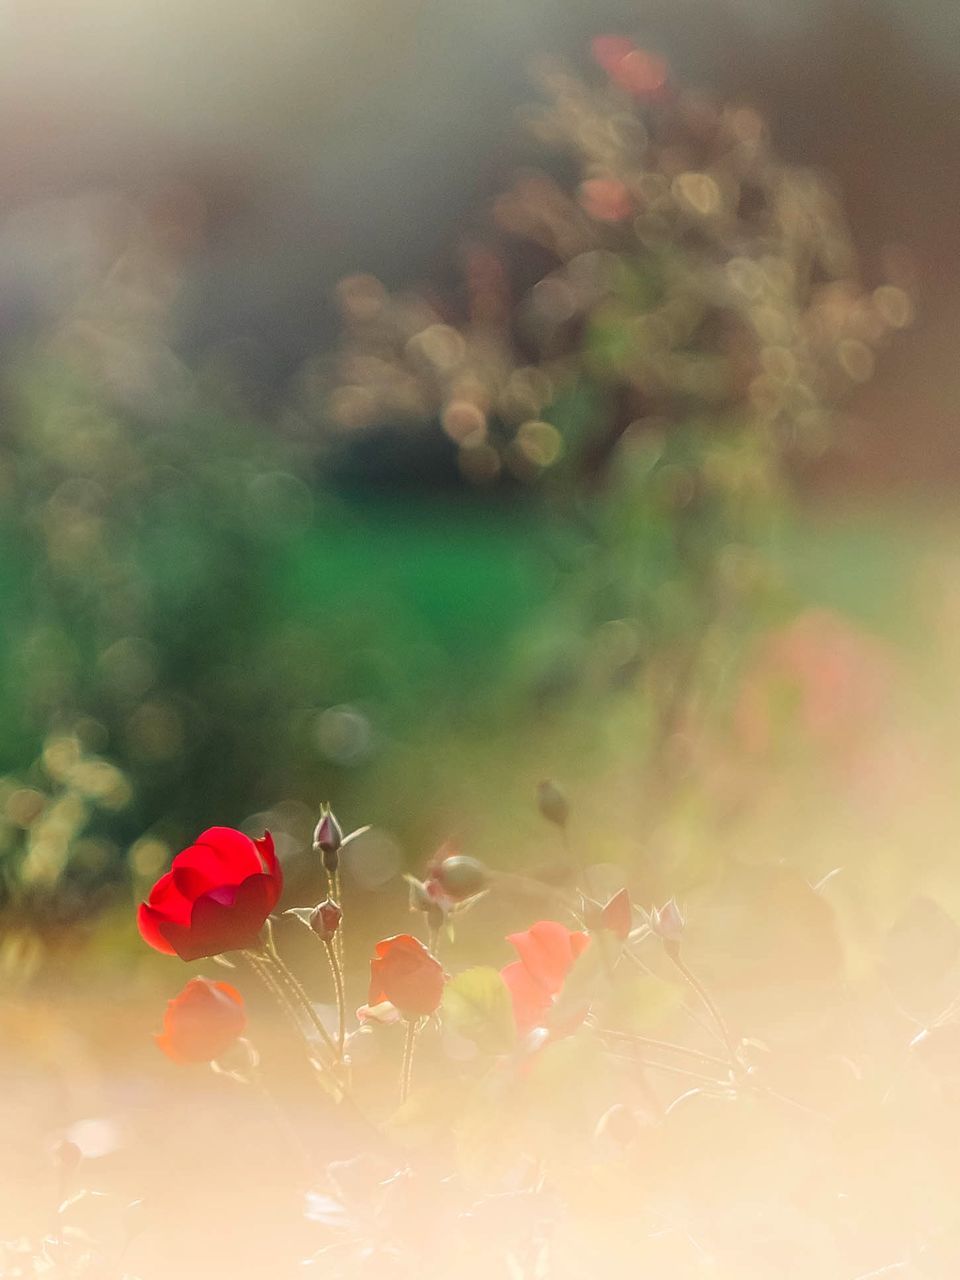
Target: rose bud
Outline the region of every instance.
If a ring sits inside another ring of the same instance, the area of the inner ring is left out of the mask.
[[[487,884],[488,874],[486,867],[477,859],[468,856],[456,854],[445,858],[435,869],[432,877],[438,884],[443,893],[456,903],[483,891]]]
[[[412,1020],[432,1014],[439,1006],[443,993],[445,975],[441,965],[425,946],[413,936],[403,934],[383,940],[376,945],[375,956],[370,962],[371,978],[367,1004],[373,1007],[385,1001],[390,1002],[406,1020]]]
[[[230,827],[213,827],[204,832],[193,845],[180,852],[173,860],[171,870],[158,880],[138,912],[138,927],[145,941],[161,953],[179,955],[185,962],[257,946],[264,923],[280,897],[284,879],[269,832],[257,841]]]
[[[542,816],[548,821],[562,828],[566,826],[569,816],[569,804],[564,793],[553,780],[544,780],[539,783],[537,791],[538,805]]]
[[[156,1043],[173,1061],[181,1063],[211,1062],[219,1058],[233,1046],[247,1025],[243,999],[239,992],[228,983],[211,981],[200,976],[188,982],[177,997],[168,1002],[162,1033],[155,1036]]]
[[[683,934],[685,923],[684,918],[675,900],[671,898],[662,908],[652,908],[649,917],[651,930],[665,942],[677,947]]]
[[[339,927],[342,917],[342,911],[338,904],[328,898],[316,906],[309,916],[309,926],[322,942],[327,943],[331,942]]]
[[[313,840],[313,850],[322,857],[324,866],[329,875],[335,874],[339,865],[339,855],[343,842],[342,830],[332,810],[329,807],[325,808],[315,829]]]
[[[608,901],[601,914],[602,926],[614,932],[623,942],[628,938],[632,926],[633,914],[633,909],[627,889],[623,888]]]

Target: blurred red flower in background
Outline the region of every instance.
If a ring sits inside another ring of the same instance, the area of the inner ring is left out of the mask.
[[[661,95],[666,86],[669,75],[669,66],[663,58],[637,46],[629,38],[615,35],[599,35],[592,41],[591,48],[593,59],[606,73],[611,81],[636,98],[645,99],[655,99]]]
[[[590,217],[598,221],[617,223],[629,219],[635,211],[634,199],[624,183],[615,178],[599,177],[585,180],[580,186],[578,194],[581,206]]]
[[[786,625],[769,634],[756,661],[745,675],[736,709],[736,725],[742,744],[755,755],[768,755],[779,736],[791,743],[799,734],[811,746],[843,752],[871,740],[891,706],[898,683],[897,667],[890,653],[882,643],[841,616],[823,608],[806,610]]]
[[[224,982],[213,982],[201,976],[188,982],[178,996],[168,1002],[162,1033],[155,1036],[156,1043],[166,1055],[176,1062],[189,1063],[210,1062],[222,1056],[245,1030],[246,1022],[243,998],[235,988]]]
[[[175,856],[171,870],[158,880],[138,912],[138,926],[143,937],[152,947],[166,954],[176,954],[188,961],[255,946],[262,926],[279,899],[283,882],[282,873],[269,832],[257,841],[230,827],[213,827],[204,832],[196,843]]]
[[[586,932],[573,931],[555,921],[539,921],[526,931],[509,935],[507,939],[517,951],[519,960],[506,966],[500,971],[511,997],[517,1030],[523,1034],[543,1024],[574,963],[590,942]]]
[[[388,1001],[408,1020],[431,1014],[437,1009],[442,999],[445,976],[442,966],[424,945],[411,935],[403,934],[383,940],[376,944],[374,957],[371,961],[371,978],[367,1005],[373,1007]]]

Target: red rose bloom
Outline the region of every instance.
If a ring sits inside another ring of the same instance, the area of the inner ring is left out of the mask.
[[[221,1057],[244,1031],[246,1024],[243,997],[230,984],[199,977],[189,981],[178,996],[168,1002],[162,1033],[155,1036],[156,1043],[167,1056],[179,1063],[209,1062]]]
[[[213,827],[204,832],[196,843],[175,856],[171,870],[158,880],[137,913],[140,932],[149,945],[166,954],[175,954],[188,961],[255,946],[262,926],[281,895],[283,878],[270,833],[255,841],[233,828]]]
[[[523,1034],[543,1024],[575,961],[588,945],[589,934],[570,930],[558,922],[540,921],[524,932],[508,935],[508,939],[517,951],[519,960],[500,970],[511,996],[517,1030]]]
[[[404,934],[383,940],[376,945],[375,956],[371,961],[371,980],[367,1005],[372,1007],[388,1000],[408,1021],[431,1014],[438,1008],[442,998],[445,975],[441,965],[425,946],[414,937]]]

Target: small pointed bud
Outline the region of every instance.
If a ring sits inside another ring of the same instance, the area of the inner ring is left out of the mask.
[[[455,901],[459,901],[482,892],[488,881],[488,873],[486,867],[477,859],[460,854],[447,857],[434,870],[433,877],[444,894]]]
[[[685,924],[684,918],[675,900],[671,898],[663,907],[659,908],[654,907],[650,913],[650,921],[651,929],[666,943],[678,945],[681,939]]]
[[[562,828],[566,827],[569,816],[569,803],[564,793],[556,782],[550,780],[544,780],[539,783],[537,791],[538,805],[542,816],[548,821]]]
[[[312,930],[322,942],[328,943],[332,940],[340,926],[342,915],[341,909],[337,903],[328,898],[317,905],[311,913],[309,919],[309,925]]]
[[[609,900],[600,913],[599,926],[611,931],[622,941],[626,941],[629,936],[632,925],[632,907],[627,889],[623,888]]]
[[[339,853],[344,840],[342,830],[332,810],[327,807],[323,812],[314,832],[313,848],[316,853],[322,856],[324,866],[328,873],[334,874],[339,867]]]

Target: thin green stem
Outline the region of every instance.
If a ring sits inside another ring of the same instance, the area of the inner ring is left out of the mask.
[[[729,1062],[713,1055],[692,1047],[629,1033],[609,1028],[600,1028],[600,1034],[645,1048],[684,1055],[695,1058],[702,1062],[725,1069],[729,1068]]]
[[[337,1048],[339,1059],[343,1061],[346,1029],[346,1013],[343,975],[334,943],[327,941],[323,944],[327,955],[333,979],[336,996],[338,1015],[338,1031]]]
[[[344,921],[341,916],[341,923],[335,935],[335,943],[337,950],[337,957],[341,975],[346,974],[345,961],[345,954]],[[343,907],[342,886],[342,874],[339,863],[333,877],[333,899],[342,911]]]
[[[338,1060],[337,1046],[301,984],[282,959],[276,949],[272,944],[267,953],[279,979],[289,993],[291,998],[304,1014],[322,1042],[334,1059]]]
[[[415,1046],[419,1027],[419,1019],[411,1019],[407,1023],[401,1070],[400,1085],[400,1104],[405,1103],[410,1093]]]
[[[685,1001],[683,1007],[684,1014],[692,1020],[698,1027],[709,1035],[723,1042],[723,1038],[713,1022],[708,1023],[700,1018]],[[623,948],[623,954],[646,976],[657,979],[657,975],[631,948],[629,944]]]
[[[583,890],[590,898],[595,898],[592,883],[590,878],[586,860],[579,846],[574,844],[570,837],[568,828],[565,824],[562,829],[562,836],[564,848],[570,861],[575,864],[579,872]]]
[[[284,1016],[292,1025],[307,1051],[309,1056],[313,1056],[312,1047],[304,1034],[298,1013],[275,978],[265,960],[255,952],[247,950],[240,953],[258,978],[266,987]]]
[[[671,946],[665,948],[667,955],[688,984],[698,997],[716,1024],[728,1053],[731,1064],[738,1069],[742,1066],[736,1046],[727,1024],[706,988],[693,973],[680,956],[678,948]]]
[[[671,1064],[634,1056],[626,1060],[633,1062],[645,1069],[661,1071],[695,1081],[701,1084],[707,1084],[723,1089],[733,1088],[733,1082],[696,1072]],[[730,1070],[725,1065],[725,1069]]]

